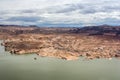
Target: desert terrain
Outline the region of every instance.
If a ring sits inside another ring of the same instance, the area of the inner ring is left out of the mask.
[[[120,58],[120,26],[111,26],[107,25],[95,26],[88,26],[79,28],[71,27],[58,27],[54,28],[50,27],[45,27],[29,26],[11,25],[0,25],[0,39],[4,41],[3,42],[1,45],[5,46],[5,50],[10,52],[12,54],[16,54],[20,55],[27,54],[36,54],[40,56],[47,57],[53,57],[68,60],[75,60],[79,58],[81,56],[87,58],[85,59],[106,58],[110,59],[115,58]]]

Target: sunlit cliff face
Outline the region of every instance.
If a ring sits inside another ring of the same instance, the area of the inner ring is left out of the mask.
[[[0,23],[3,24],[16,24],[29,25],[33,25],[50,26],[75,26],[75,27],[87,25],[94,25],[105,24],[116,25],[120,25],[120,5],[119,6],[120,2],[119,0],[99,0],[101,1],[93,0],[63,0],[26,0],[0,0],[0,9],[1,7],[0,14]]]

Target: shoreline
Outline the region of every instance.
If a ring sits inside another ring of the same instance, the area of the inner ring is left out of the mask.
[[[46,41],[46,39],[44,39],[42,40],[43,42],[41,43],[41,40],[40,40],[36,41],[35,40],[29,41],[31,40],[27,41],[25,40],[19,41],[22,40],[17,38],[12,41],[12,38],[10,41],[9,39],[3,40],[5,41],[1,44],[5,47],[5,50],[10,52],[12,54],[16,54],[20,55],[25,54],[34,54],[32,53],[39,55],[37,56],[48,57],[52,57],[68,60],[75,60],[79,58],[81,56],[86,58],[87,59],[93,59],[98,58],[96,59],[105,58],[112,59],[114,57],[118,58],[120,57],[119,53],[118,55],[116,55],[117,49],[120,49],[118,48],[120,47],[116,46],[118,44],[110,44],[115,46],[111,47],[113,46],[105,46],[106,44],[97,46],[98,42],[97,44],[90,45],[92,44],[87,45],[89,44],[84,44],[82,47],[85,46],[82,50],[80,45],[78,47],[79,40],[78,42],[74,41],[74,38],[73,40],[70,40],[74,42],[71,42],[70,43],[72,43],[70,46],[69,42],[69,40],[68,42],[68,46],[66,43],[59,42],[61,41],[58,42],[59,39],[55,40],[57,41],[49,40],[51,41]],[[73,47],[68,47],[71,46],[73,45],[75,48],[74,50]],[[77,45],[76,47],[73,43],[74,43]],[[64,36],[62,35],[62,37],[66,37]],[[43,44],[41,45],[43,46],[39,45],[39,44]],[[56,38],[55,36],[53,39]],[[71,36],[68,37],[71,38]],[[66,38],[65,41],[67,40]],[[54,42],[51,42],[52,41]],[[80,49],[79,47],[80,46]],[[114,48],[115,47],[117,48]]]
[[[1,40],[3,40],[3,41],[2,45],[5,47],[5,51],[9,51],[12,54],[16,54],[20,55],[25,54],[37,54],[38,56],[49,57],[54,57],[67,60],[75,60],[79,58],[81,56],[86,58],[87,59],[93,59],[98,58],[96,59],[105,58],[112,59],[113,57],[118,58],[120,58],[120,48],[119,50],[120,42],[120,37],[112,34],[106,35],[107,34],[102,35],[98,34],[95,35],[87,32],[91,29],[88,29],[84,28],[87,30],[81,29],[79,34],[78,31],[79,29],[60,28],[40,28],[40,32],[38,27],[36,32],[36,28],[26,27],[28,28],[20,27],[12,27],[13,28],[9,31],[8,31],[9,29],[10,27],[5,28],[3,27],[1,28],[0,35]],[[82,31],[84,30],[84,33]],[[92,29],[94,29],[93,27]],[[2,30],[3,28],[3,32]],[[116,30],[118,30],[117,28]],[[7,31],[5,31],[6,29]],[[76,32],[77,30],[77,34]],[[104,30],[104,27],[103,28]],[[98,29],[99,31],[99,28]],[[5,35],[7,36],[4,36]]]

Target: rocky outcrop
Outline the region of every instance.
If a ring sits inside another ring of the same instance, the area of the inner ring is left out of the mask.
[[[76,53],[68,52],[68,51],[56,49],[52,47],[48,47],[50,48],[44,48],[40,50],[37,54],[41,56],[43,56],[54,57],[63,59],[68,60],[74,60],[78,59],[78,56],[76,56]]]
[[[1,27],[1,29],[7,30],[9,31],[7,32],[1,30],[0,33],[1,39],[4,39],[4,41],[1,45],[5,46],[5,50],[8,51],[13,54],[20,54],[18,55],[25,54],[29,54],[33,53],[43,57],[47,56],[50,57],[54,57],[67,60],[75,60],[82,56],[88,59],[101,58],[106,58],[110,59],[114,57],[120,58],[120,37],[109,33],[109,35],[104,35],[106,34],[105,33],[110,32],[110,31],[115,32],[110,29],[112,28],[103,28],[97,27],[93,28],[81,28],[83,29],[76,28],[78,29],[72,28],[47,28],[29,27],[11,27],[13,28],[9,30],[9,27]],[[96,33],[100,31],[102,32],[106,30],[106,31],[104,34],[100,35],[102,33],[98,34],[94,34],[95,33],[96,31]],[[119,28],[115,28],[114,30],[119,30]],[[5,34],[6,34],[6,36],[2,35]],[[10,32],[11,34],[7,33]],[[92,31],[94,32],[89,32]],[[92,34],[89,33],[93,33],[93,34]],[[3,38],[4,37],[6,38]]]
[[[68,60],[74,60],[79,58],[79,56],[83,56],[87,58],[88,59],[101,58],[105,58],[120,57],[119,53],[120,49],[119,48],[120,44],[120,40],[118,39],[113,39],[109,40],[108,38],[104,38],[104,36],[99,37],[97,36],[93,36],[77,35],[61,34],[54,35],[56,34],[48,35],[39,34],[39,35],[34,34],[30,35],[28,34],[23,34],[25,35],[21,35],[15,38],[10,39],[6,39],[2,45],[4,45],[6,50],[12,52],[10,53],[18,54],[22,54],[35,53],[41,56],[43,56],[54,57],[63,59]],[[28,35],[25,38],[24,36]],[[22,38],[23,36],[24,38]]]

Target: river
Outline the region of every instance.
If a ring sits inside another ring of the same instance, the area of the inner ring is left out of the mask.
[[[120,60],[118,59],[114,59],[110,60],[106,59],[98,59],[90,60],[88,61],[83,58],[78,59],[80,60],[68,61],[60,59],[44,57],[41,57],[34,54],[24,55],[12,55],[8,52],[5,52],[3,46],[0,46],[0,80],[120,80]],[[34,60],[34,58],[37,58],[37,60]]]

